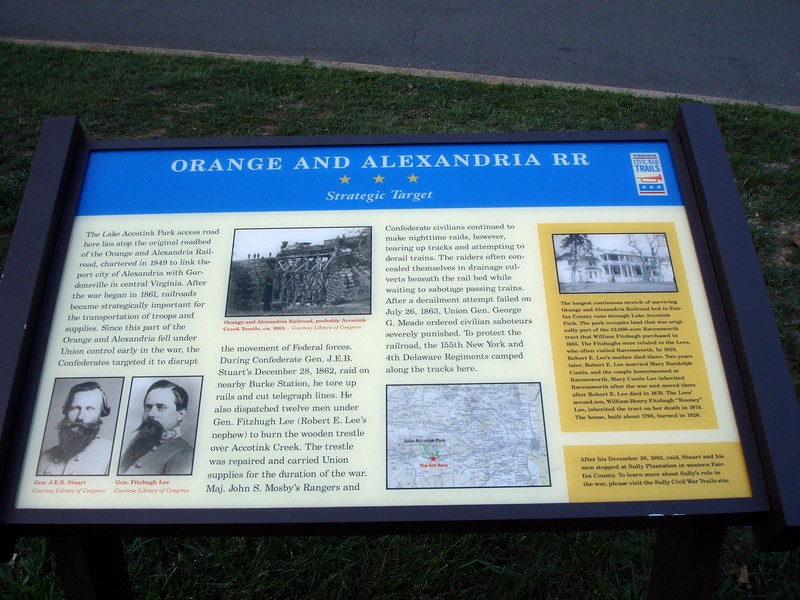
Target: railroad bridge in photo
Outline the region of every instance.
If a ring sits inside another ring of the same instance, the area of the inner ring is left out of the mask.
[[[303,241],[291,243],[283,242],[277,253],[268,252],[266,256],[257,253],[232,262],[227,314],[250,314],[308,310],[316,307],[360,303],[369,303],[371,274],[371,232],[364,230],[355,235],[335,237],[318,244]]]
[[[322,305],[327,298],[327,285],[333,258],[338,249],[335,245],[318,247],[302,242],[289,249],[283,249],[272,262],[272,272],[271,279],[266,275],[263,298],[265,311],[290,306]]]

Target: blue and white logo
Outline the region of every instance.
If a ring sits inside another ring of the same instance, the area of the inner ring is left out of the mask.
[[[663,171],[659,154],[648,152],[647,153],[639,152],[630,154],[638,195],[643,196],[668,195]]]

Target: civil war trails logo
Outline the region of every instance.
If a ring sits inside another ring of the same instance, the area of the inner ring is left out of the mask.
[[[667,195],[667,190],[659,154],[654,152],[639,152],[630,154],[632,166],[637,187],[638,195],[642,196]]]

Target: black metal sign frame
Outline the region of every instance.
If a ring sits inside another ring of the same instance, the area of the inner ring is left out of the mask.
[[[72,534],[76,532],[184,534],[322,533],[613,528],[712,526],[752,524],[762,547],[776,549],[796,547],[800,526],[800,482],[794,475],[800,418],[754,250],[713,112],[707,105],[683,106],[672,131],[544,134],[401,136],[100,142],[86,141],[76,119],[63,117],[47,120],[36,152],[0,289],[0,306],[7,322],[0,366],[0,463],[3,484],[0,511],[3,528],[15,534]],[[220,148],[241,147],[411,146],[423,148],[432,144],[470,145],[480,143],[556,143],[584,142],[663,141],[669,145],[694,240],[753,493],[751,498],[684,499],[651,501],[520,504],[376,506],[332,506],[313,508],[270,508],[24,509],[14,505],[33,416],[33,404],[68,243],[89,154],[108,150]]]

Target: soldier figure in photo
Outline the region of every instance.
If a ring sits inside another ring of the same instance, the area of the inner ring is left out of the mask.
[[[178,475],[191,474],[194,448],[181,435],[181,423],[186,414],[188,406],[188,395],[184,388],[167,380],[158,380],[148,388],[143,401],[142,422],[136,430],[136,435],[130,442],[123,453],[120,464],[120,474],[131,475]]]
[[[87,381],[71,387],[62,409],[63,418],[57,425],[59,444],[42,453],[37,470],[37,475],[104,475],[108,473],[113,443],[99,435],[103,417],[109,416],[111,410],[105,393],[95,381]]]

